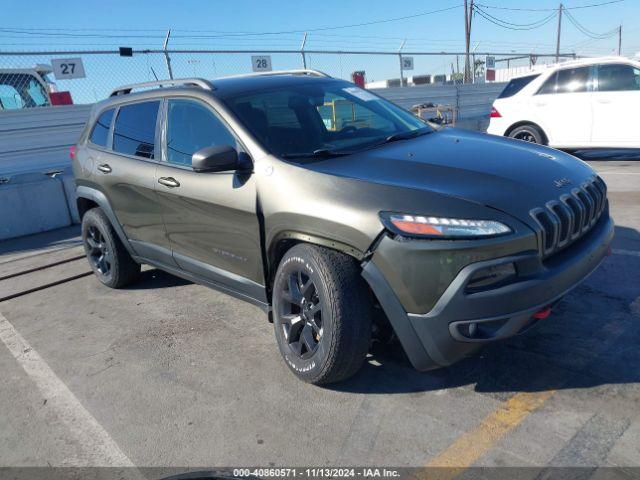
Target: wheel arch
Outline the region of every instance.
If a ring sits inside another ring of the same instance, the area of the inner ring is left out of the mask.
[[[99,207],[99,204],[94,200],[88,198],[82,197],[77,197],[76,202],[80,219],[82,219],[88,210]]]
[[[533,121],[529,120],[523,120],[515,123],[508,127],[505,132],[504,136],[508,137],[512,131],[519,127],[527,125],[533,126],[539,130],[543,138],[544,145],[549,145],[549,138],[543,127],[542,127],[537,123]]]
[[[77,187],[76,194],[77,200],[77,204],[81,219],[89,209],[99,207],[104,212],[116,233],[130,255],[135,256],[136,252],[131,246],[105,194],[99,190],[91,187],[82,185]]]
[[[322,247],[338,251],[346,254],[360,261],[364,258],[364,253],[358,249],[350,245],[331,239],[313,234],[292,230],[286,230],[277,234],[269,243],[266,248],[267,262],[267,273],[266,277],[268,290],[268,298],[271,302],[272,287],[276,271],[281,260],[287,251],[297,244],[305,243]]]

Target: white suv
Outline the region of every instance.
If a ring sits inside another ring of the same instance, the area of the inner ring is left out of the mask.
[[[640,114],[640,63],[621,57],[586,59],[564,63],[529,75],[512,79],[493,104],[488,133],[567,149],[612,147],[623,148],[640,148],[640,130],[637,125]]]

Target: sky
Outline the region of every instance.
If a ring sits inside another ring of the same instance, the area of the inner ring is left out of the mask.
[[[304,31],[308,32],[306,48],[320,50],[376,50],[394,52],[405,42],[404,51],[464,51],[464,26],[462,0],[279,0],[184,0],[164,1],[130,0],[75,1],[63,0],[4,0],[3,20],[0,26],[0,51],[21,50],[111,49],[120,46],[130,46],[136,49],[161,48],[167,28],[173,30],[169,48],[196,49],[295,49],[300,47]],[[477,52],[554,53],[558,19],[553,19],[539,28],[524,30],[505,29],[476,14],[472,28],[472,45]],[[584,29],[597,34],[612,31],[623,24],[622,54],[632,56],[640,51],[640,0],[624,0],[599,7],[574,9],[569,12]],[[347,78],[352,70],[365,69],[369,80],[397,76],[398,57],[308,55],[309,65]],[[486,13],[510,25],[540,22],[558,8],[558,0],[476,0]],[[195,55],[182,55],[173,60],[174,66],[184,74],[215,76],[244,72],[250,65],[250,55],[218,56],[213,60]],[[565,15],[562,26],[561,51],[591,56],[613,54],[617,49],[617,35],[598,40],[589,37],[575,27]],[[414,73],[449,73],[460,58],[439,56],[435,57],[416,57]],[[164,76],[164,64],[161,57],[149,56],[135,66],[148,75]],[[299,55],[273,55],[274,68],[293,68],[301,66]],[[564,7],[571,8],[604,2],[608,0],[565,0]],[[327,29],[331,27],[365,23],[412,16],[404,19],[346,28]],[[0,69],[19,61],[0,54]],[[436,10],[444,10],[437,13],[419,15]],[[515,10],[524,8],[540,10],[532,11]],[[104,60],[103,70],[109,70]]]
[[[232,0],[176,0],[172,1],[124,0],[81,1],[55,0],[31,0],[27,2],[4,0],[11,7],[4,9],[2,28],[69,29],[65,31],[43,30],[39,33],[88,33],[118,35],[133,32],[154,38],[133,38],[127,43],[137,47],[161,47],[163,40],[163,30],[170,28],[175,32],[171,46],[214,47],[228,48],[259,45],[277,47],[297,47],[302,41],[302,33],[257,37],[177,38],[183,36],[221,32],[303,31],[318,28],[366,22],[411,15],[461,5],[463,0],[313,0]],[[359,48],[363,47],[396,50],[404,37],[408,39],[405,48],[409,50],[461,50],[464,44],[463,9],[459,7],[439,13],[374,25],[323,31],[309,33],[308,46],[322,48]],[[514,31],[496,26],[476,15],[473,27],[473,42],[480,42],[480,49],[510,51],[551,51],[555,50],[556,22],[552,21],[540,28],[528,31]],[[640,47],[640,0],[626,0],[600,7],[572,10],[574,17],[591,32],[600,33],[614,29],[622,23],[624,53],[634,54]],[[84,38],[60,36],[24,38],[26,36],[4,31],[0,35],[0,47],[6,49],[26,46],[63,48],[81,46],[96,48],[118,44],[113,38]],[[617,38],[593,42],[565,19],[562,38],[562,49],[568,51],[576,50],[584,54],[607,53],[617,46]],[[555,0],[479,0],[480,4],[514,8],[555,9],[559,2]],[[529,12],[484,8],[496,17],[514,23],[531,23],[543,18],[550,12]],[[607,0],[568,0],[563,3],[568,8],[601,2]],[[89,33],[84,29],[105,29]]]

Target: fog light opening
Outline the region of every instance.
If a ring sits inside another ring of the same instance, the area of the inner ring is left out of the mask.
[[[454,322],[453,326],[460,337],[472,340],[488,340],[494,338],[499,335],[501,328],[508,322],[509,318],[477,322]]]

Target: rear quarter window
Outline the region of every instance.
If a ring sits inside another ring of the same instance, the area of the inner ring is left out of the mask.
[[[511,80],[504,89],[501,93],[498,98],[506,98],[511,97],[518,93],[526,86],[539,76],[538,74],[522,77],[516,78]]]
[[[92,144],[99,146],[106,147],[108,140],[108,136],[114,112],[113,108],[102,113],[98,118],[94,126],[89,139]]]

